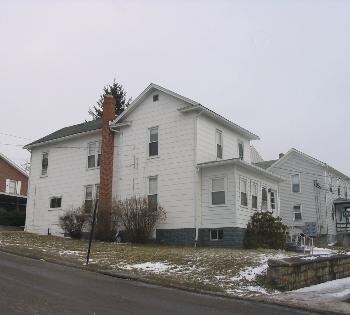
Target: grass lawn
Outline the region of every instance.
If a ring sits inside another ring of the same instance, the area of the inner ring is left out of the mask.
[[[295,253],[273,250],[247,250],[235,249],[178,247],[158,245],[146,245],[118,244],[98,242],[93,241],[89,267],[95,269],[112,272],[126,272],[134,276],[139,276],[160,283],[170,283],[197,289],[201,289],[236,295],[253,295],[273,292],[265,285],[264,276],[267,266],[266,262],[270,258],[280,258],[295,255]],[[16,231],[1,231],[0,236],[0,248],[16,253],[28,255],[34,255],[43,259],[51,259],[68,262],[84,267],[86,258],[88,242],[52,236],[41,236],[29,233]]]

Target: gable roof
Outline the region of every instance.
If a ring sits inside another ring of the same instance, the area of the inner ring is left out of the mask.
[[[326,163],[319,160],[296,149],[295,148],[291,148],[284,156],[279,159],[275,160],[267,161],[270,162],[274,161],[271,165],[266,168],[267,170],[277,166],[278,165],[286,159],[292,154],[297,154],[306,159],[320,166],[325,168],[329,171],[342,178],[346,180],[350,180],[350,177],[330,166]],[[257,165],[261,163],[256,163],[256,165],[261,167],[263,166]]]
[[[112,126],[113,125],[117,124],[130,115],[147,96],[157,90],[181,100],[188,104],[178,111],[182,112],[197,111],[202,111],[212,118],[222,123],[228,127],[245,136],[251,140],[258,140],[260,139],[257,135],[238,125],[227,119],[213,111],[197,102],[181,95],[158,85],[151,83],[130,105],[127,109],[112,122]]]
[[[256,148],[252,145],[250,145],[250,150],[251,162],[254,163],[263,162],[264,160]]]
[[[265,161],[254,163],[253,164],[263,169],[267,169],[277,161],[275,160],[268,160],[270,161]]]
[[[0,154],[0,159],[4,160],[7,163],[18,171],[22,174],[27,177],[29,177],[27,173],[19,166],[11,160],[1,153]]]
[[[46,136],[39,139],[24,146],[25,149],[29,149],[34,146],[45,143],[62,138],[64,138],[70,136],[88,132],[101,129],[102,127],[102,119],[98,119],[96,120],[90,121],[79,124],[66,127],[65,127],[54,132]]]

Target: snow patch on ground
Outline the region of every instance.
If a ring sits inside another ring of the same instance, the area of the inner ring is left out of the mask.
[[[326,282],[319,284],[311,286],[298,289],[290,292],[297,293],[303,293],[310,292],[321,291],[325,293],[329,293],[335,290],[337,290],[337,292],[331,294],[335,296],[338,294],[343,294],[345,291],[350,294],[350,289],[348,289],[350,284],[350,277],[347,278],[344,278]]]
[[[81,253],[81,251],[65,250],[61,250],[60,252],[59,250],[59,255],[80,255]]]
[[[127,270],[136,269],[144,271],[152,272],[157,273],[165,272],[166,271],[173,266],[166,263],[160,262],[147,262],[143,263],[130,265],[124,265],[122,268]]]

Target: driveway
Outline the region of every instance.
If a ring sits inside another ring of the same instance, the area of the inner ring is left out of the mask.
[[[153,314],[199,314],[203,315],[210,314],[280,314],[311,314],[298,310],[252,301],[231,299],[191,293],[179,290],[144,284],[139,282],[124,280],[91,272],[45,262],[0,252],[0,314]]]

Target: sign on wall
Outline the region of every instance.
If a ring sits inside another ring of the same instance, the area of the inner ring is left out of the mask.
[[[343,213],[343,216],[347,218],[350,217],[350,208],[346,208]]]

